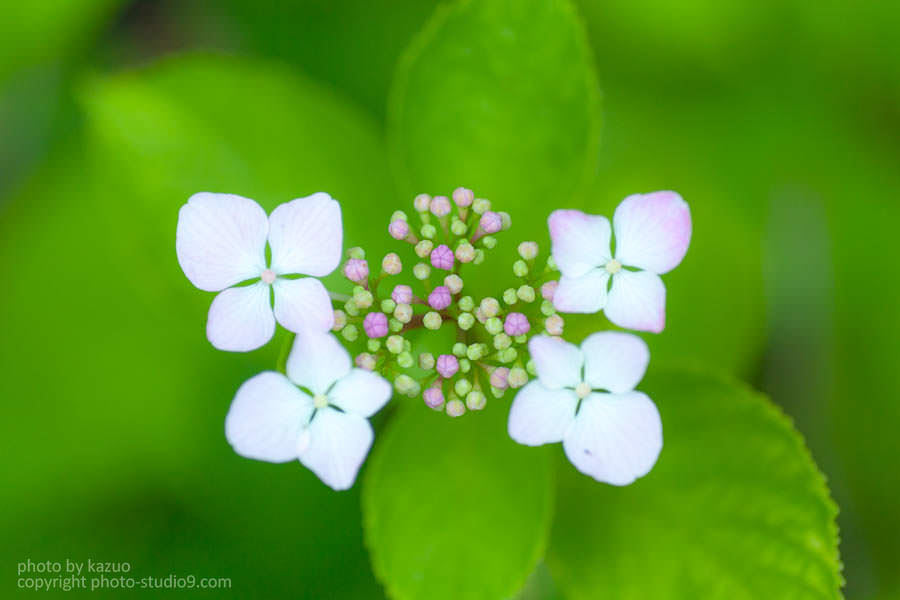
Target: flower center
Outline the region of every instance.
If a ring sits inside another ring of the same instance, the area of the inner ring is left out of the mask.
[[[611,259],[610,261],[605,264],[605,269],[609,274],[614,275],[622,270],[622,264],[615,259]]]
[[[591,393],[592,389],[590,385],[586,382],[581,382],[575,387],[575,391],[576,395],[580,400],[586,397]]]
[[[264,283],[269,285],[273,284],[276,278],[276,273],[270,269],[266,268],[268,269],[263,270],[261,275],[261,279]]]
[[[313,399],[314,403],[314,407],[317,409],[322,409],[328,406],[328,401],[327,397],[323,394],[316,394]]]

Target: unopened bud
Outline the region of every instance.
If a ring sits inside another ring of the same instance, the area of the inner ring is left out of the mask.
[[[351,316],[355,316],[359,315],[360,311],[360,307],[356,304],[355,300],[351,298],[351,299],[345,302],[344,306],[344,310],[347,314]]]
[[[393,212],[391,217],[391,221],[397,220],[401,220],[405,221],[409,220],[405,212],[401,210],[397,210]]]
[[[334,323],[332,327],[332,331],[338,331],[346,325],[347,321],[347,314],[343,310],[334,310]]]
[[[367,349],[371,352],[377,352],[381,348],[382,342],[380,339],[369,339],[367,342]]]
[[[536,298],[536,294],[534,288],[528,285],[521,285],[516,292],[519,299],[520,299],[524,302],[529,303],[533,302]]]
[[[470,361],[466,358],[459,358],[459,368],[461,373],[468,373],[471,369],[471,365]]]
[[[420,194],[415,197],[414,202],[414,207],[417,212],[423,213],[429,211],[430,208],[431,196],[427,194]]]
[[[397,364],[402,368],[409,368],[413,366],[414,360],[410,352],[404,351],[399,354],[397,358]]]
[[[362,309],[370,308],[374,301],[374,297],[370,291],[363,289],[354,290],[353,298],[352,299],[356,306]]]
[[[564,321],[562,317],[558,315],[552,315],[545,320],[545,328],[548,334],[553,335],[562,335],[564,327]]]
[[[449,214],[451,210],[451,205],[449,199],[445,196],[436,196],[431,200],[430,209],[431,213],[438,217],[443,217]]]
[[[510,387],[516,389],[525,385],[528,380],[528,375],[525,370],[520,367],[515,367],[509,370],[509,374],[507,379]]]
[[[398,220],[392,220],[389,225],[389,233],[392,238],[396,240],[402,240],[406,239],[410,232],[410,227],[406,220],[396,219]]]
[[[558,286],[558,281],[552,280],[545,283],[541,286],[541,296],[546,300],[552,301],[553,297]]]
[[[533,260],[537,256],[539,249],[538,244],[533,241],[526,241],[519,244],[517,249],[520,257],[525,260]]]
[[[452,197],[455,204],[460,207],[466,207],[471,205],[475,199],[472,190],[462,187],[460,187],[453,190]]]
[[[500,362],[508,364],[514,362],[518,356],[518,351],[514,348],[511,347],[506,349],[499,352],[498,358]]]
[[[398,393],[411,396],[418,394],[419,384],[408,375],[402,374],[395,378],[394,382],[394,386]]]
[[[466,406],[471,410],[480,410],[484,408],[486,404],[486,398],[482,392],[476,390],[469,392],[466,396]]]
[[[466,379],[458,379],[454,385],[454,389],[455,393],[459,396],[464,396],[472,390],[472,386],[471,382]]]
[[[389,253],[384,258],[382,262],[382,268],[384,272],[390,275],[394,275],[399,274],[402,270],[402,262],[396,253]]]
[[[503,331],[503,322],[497,317],[489,317],[485,323],[485,328],[490,335],[495,335]]]
[[[435,366],[435,359],[432,353],[423,353],[418,356],[418,363],[420,368],[424,370],[428,371],[432,370]]]
[[[433,386],[425,390],[423,394],[423,398],[426,405],[433,409],[440,409],[444,403],[444,396],[440,387],[438,386]]]
[[[460,342],[456,342],[452,348],[452,354],[458,357],[462,357],[466,355],[467,347],[465,343]]]
[[[430,266],[424,263],[418,263],[414,266],[413,271],[414,277],[419,280],[423,280],[428,278],[430,274]]]
[[[483,299],[480,304],[480,307],[484,315],[488,318],[496,316],[499,312],[500,308],[499,302],[493,298],[489,297]]]
[[[404,324],[395,318],[391,318],[389,321],[389,330],[394,333],[398,333],[402,331]]]
[[[423,259],[428,257],[432,251],[434,247],[433,241],[425,239],[418,242],[415,246],[414,250],[417,256]]]
[[[485,258],[485,253],[483,249],[479,248],[475,250],[475,254],[472,263],[478,265],[484,262]]]
[[[525,277],[528,273],[529,270],[527,264],[523,260],[519,259],[513,265],[513,272],[515,276],[520,277]]]
[[[349,259],[365,259],[365,251],[360,247],[351,247],[347,249],[346,254]]]
[[[426,313],[423,319],[423,325],[428,329],[432,330],[436,330],[440,328],[442,323],[442,318],[437,312],[431,311]]]
[[[470,313],[463,312],[457,319],[457,323],[458,327],[464,331],[469,330],[474,324],[475,320],[474,316]]]
[[[391,294],[391,298],[398,304],[411,304],[413,297],[412,288],[407,285],[396,285]]]
[[[458,294],[462,291],[463,287],[463,281],[460,276],[455,274],[451,274],[444,278],[444,284],[450,291],[454,295]]]
[[[481,241],[484,247],[489,250],[496,247],[497,241],[493,236],[488,235],[483,237]]]
[[[374,370],[376,363],[375,357],[371,354],[366,352],[367,353],[362,353],[356,356],[355,361],[356,366],[363,369],[370,371]]]
[[[490,234],[498,232],[502,229],[502,217],[497,213],[492,211],[488,211],[483,213],[479,221],[480,228],[487,233]],[[476,207],[476,212],[478,212]]]
[[[542,301],[540,309],[542,314],[546,316],[550,316],[556,313],[556,310],[552,302],[547,300]]]
[[[388,314],[393,313],[397,305],[392,299],[388,298],[383,300],[380,304],[381,309],[384,313]]]
[[[341,333],[344,338],[348,341],[355,341],[358,337],[359,333],[357,327],[352,324],[348,324],[342,329]]]
[[[511,305],[515,304],[518,300],[516,289],[510,288],[505,290],[503,294],[503,300],[507,305]]]
[[[474,299],[470,296],[464,296],[457,302],[458,306],[461,311],[469,312],[473,310],[475,306]]]
[[[386,343],[386,347],[390,353],[394,354],[398,354],[404,350],[404,339],[399,335],[392,335],[387,338]]]
[[[501,211],[497,213],[500,215],[502,224],[502,230],[508,230],[511,226],[511,217],[508,212]]]
[[[456,247],[455,255],[458,260],[463,263],[468,263],[474,260],[476,252],[475,248],[467,241],[463,241]]]
[[[454,418],[462,416],[466,411],[465,406],[462,401],[457,398],[455,398],[447,402],[445,409],[447,415]]]
[[[412,320],[413,312],[412,307],[408,304],[397,304],[393,312],[393,315],[396,320],[403,324],[408,323]]]
[[[363,283],[368,279],[369,271],[367,261],[362,259],[350,258],[344,266],[343,273],[346,278],[356,283]]]
[[[469,345],[466,351],[466,357],[470,360],[476,361],[480,359],[486,355],[487,349],[485,344],[477,343]]]
[[[473,203],[472,208],[475,213],[480,215],[485,213],[490,210],[491,204],[489,200],[483,199],[476,199]]]
[[[496,349],[501,350],[505,349],[510,347],[512,343],[512,339],[505,333],[499,333],[494,336],[493,340],[493,344]]]
[[[460,236],[464,236],[468,231],[468,227],[466,223],[458,218],[454,218],[450,226],[450,230],[453,235]]]
[[[441,376],[446,379],[453,377],[459,370],[459,362],[457,356],[443,354],[438,357],[436,363],[436,369]]]
[[[491,372],[490,379],[490,384],[495,388],[502,390],[508,387],[508,378],[510,370],[505,367],[497,367]]]
[[[434,225],[430,224],[426,224],[422,226],[420,231],[422,236],[427,239],[432,239],[437,235],[437,230]]]

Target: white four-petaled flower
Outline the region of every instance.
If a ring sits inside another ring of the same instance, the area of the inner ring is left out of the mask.
[[[373,441],[373,430],[367,419],[384,406],[391,396],[392,390],[390,383],[380,376],[364,369],[352,368],[349,354],[331,333],[305,333],[297,336],[287,362],[287,377],[277,372],[264,372],[246,381],[237,392],[226,418],[225,429],[227,439],[237,453],[246,457],[270,462],[281,463],[298,459],[325,483],[336,490],[350,489]]]
[[[687,250],[691,235],[691,218],[687,203],[675,192],[663,191],[629,196],[617,207],[613,219],[616,246],[614,255],[610,248],[611,230],[607,217],[590,215],[576,210],[557,210],[551,214],[548,221],[552,245],[552,255],[562,274],[553,297],[554,306],[561,312],[592,313],[602,309],[611,322],[622,327],[642,331],[661,332],[665,325],[665,288],[659,276],[671,270],[681,262]]]
[[[507,431],[516,442],[532,446],[562,441],[566,455],[577,469],[597,480],[616,485],[626,485],[649,472],[655,463],[662,447],[662,427],[658,410],[648,396],[633,389],[644,375],[649,359],[649,352],[643,340],[631,334],[616,332],[600,332],[588,336],[579,348],[558,338],[540,335],[530,339],[529,350],[537,370],[538,379],[529,383],[518,392],[511,407]]]
[[[276,320],[292,332],[329,330],[333,324],[333,310],[327,291],[315,277],[327,275],[337,267],[341,257],[342,233],[340,205],[326,193],[318,193],[282,204],[269,215],[253,200],[231,194],[197,193],[180,209],[176,235],[176,250],[179,263],[188,279],[200,290],[219,292],[210,308],[207,324],[207,338],[217,349],[233,351],[249,351],[264,345],[274,334]],[[266,263],[266,242],[271,249],[271,264]],[[274,295],[274,315],[270,295]],[[236,285],[249,280],[249,285]]]

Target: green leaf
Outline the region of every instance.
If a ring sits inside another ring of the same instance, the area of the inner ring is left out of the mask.
[[[568,197],[583,183],[596,158],[599,130],[597,85],[584,32],[570,4],[564,0],[463,0],[439,11],[401,59],[390,105],[390,143],[399,173],[411,192],[448,193],[460,184],[472,188],[478,196],[489,198],[508,207],[513,202],[523,205]]]
[[[418,402],[401,408],[386,430],[376,440],[364,481],[363,504],[365,538],[376,574],[394,599],[460,600],[509,597],[522,587],[543,552],[551,516],[552,484],[549,455],[543,450],[530,451],[512,442],[506,432],[506,402],[494,401],[482,413],[468,413],[457,420],[429,410]]]
[[[569,600],[593,598],[727,598],[731,600],[767,598],[816,599],[840,599],[841,575],[837,549],[836,508],[802,439],[785,416],[763,397],[735,383],[684,370],[659,372],[640,385],[658,404],[664,426],[665,445],[658,463],[650,474],[629,487],[619,488],[600,484],[578,473],[569,465],[560,470],[557,512],[546,560],[557,584]]]

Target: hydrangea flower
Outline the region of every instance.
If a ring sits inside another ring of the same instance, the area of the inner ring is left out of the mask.
[[[610,248],[611,235],[610,224],[606,217],[589,215],[577,210],[556,210],[548,219],[553,258],[562,275],[552,297],[554,306],[561,312],[592,313],[603,309],[610,321],[621,327],[658,333],[665,327],[665,288],[659,276],[671,270],[681,262],[687,250],[691,235],[691,218],[687,203],[675,192],[663,191],[629,196],[617,207],[613,219],[615,235],[615,255]]]
[[[271,371],[263,372],[246,381],[237,392],[226,418],[225,427],[226,438],[237,453],[248,458],[277,463],[288,462],[297,459],[334,490],[350,489],[373,441],[374,435],[368,418],[384,406],[391,396],[392,390],[390,383],[382,377],[364,369],[351,368],[350,356],[333,335],[326,333],[302,333],[297,336],[287,362],[287,376]]]
[[[616,332],[601,332],[587,336],[580,348],[558,338],[540,335],[530,339],[529,349],[539,378],[526,384],[517,394],[511,408],[508,424],[509,435],[519,443],[531,446],[562,442],[567,457],[578,470],[598,480],[615,485],[626,485],[649,472],[655,463],[662,447],[662,426],[658,411],[649,397],[633,389],[644,375],[649,359],[649,351],[643,340],[631,334]]]
[[[337,267],[341,257],[342,233],[340,205],[326,193],[318,193],[282,204],[269,215],[254,201],[237,195],[204,192],[193,195],[180,210],[176,234],[176,251],[180,266],[193,285],[204,291],[219,292],[210,306],[207,323],[207,338],[218,349],[232,351],[250,351],[267,343],[274,334],[276,320],[291,332],[326,331],[332,327],[334,315],[327,291],[315,277],[327,275]],[[271,264],[266,264],[266,243],[271,248]],[[270,295],[274,295],[274,312],[272,305]]]

